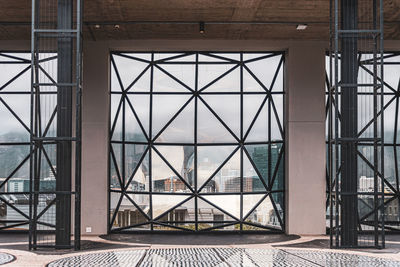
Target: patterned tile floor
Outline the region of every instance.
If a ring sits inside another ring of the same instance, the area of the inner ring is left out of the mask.
[[[6,253],[0,253],[0,265],[2,265],[13,261],[14,260],[14,256],[11,255]]]
[[[191,266],[195,267],[200,266],[204,267],[211,266],[215,267],[236,266],[272,266],[276,267],[283,266],[296,266],[300,267],[309,266],[324,266],[331,267],[335,266],[380,267],[385,267],[400,266],[400,262],[393,261],[385,259],[342,253],[304,250],[282,249],[254,249],[232,248],[175,248],[171,249],[156,249],[142,250],[144,249],[89,254],[70,257],[65,258],[51,262],[48,267],[69,266],[108,266],[112,267],[127,266],[173,266],[180,267]]]

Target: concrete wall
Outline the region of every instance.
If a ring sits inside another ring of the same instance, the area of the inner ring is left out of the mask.
[[[82,213],[82,233],[85,234],[86,227],[92,227],[92,234],[102,234],[107,232],[107,184],[108,118],[109,99],[108,51],[112,50],[127,51],[140,51],[197,50],[254,51],[283,50],[287,51],[287,86],[286,135],[287,139],[286,172],[287,179],[286,206],[286,224],[287,232],[291,234],[325,234],[325,133],[324,102],[325,52],[326,42],[302,42],[256,41],[208,41],[200,40],[184,41],[162,40],[139,40],[130,41],[86,42],[84,46],[83,134],[83,156]]]
[[[286,189],[286,231],[291,234],[325,234],[325,149],[324,94],[325,42],[301,41],[226,41],[222,40],[214,41],[199,40],[185,41],[161,40],[139,40],[137,41],[100,41],[96,42],[88,41],[84,43],[83,68],[83,131],[82,139],[83,143],[82,152],[82,234],[103,234],[107,233],[108,161],[109,94],[109,50],[116,50],[164,50],[209,50],[254,51],[283,50],[287,51],[286,72],[286,143]],[[30,42],[0,42],[0,49],[30,49]],[[92,227],[92,233],[86,233],[86,227]],[[391,44],[391,49],[397,45]]]

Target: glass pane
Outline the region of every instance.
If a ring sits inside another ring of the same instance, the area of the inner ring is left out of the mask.
[[[191,95],[153,95],[153,110],[152,133],[153,137],[157,135],[160,131],[173,117],[189,99]]]
[[[240,174],[240,150],[238,150],[224,165],[214,176],[206,185],[204,188],[207,192],[224,192],[239,193],[241,190],[241,186],[242,180]],[[242,186],[247,186],[247,183]]]
[[[0,95],[1,99],[7,104],[0,102],[0,115],[2,126],[0,129],[0,135],[4,141],[15,142],[23,142],[29,141],[30,137],[28,130],[30,125],[30,95]],[[10,109],[16,114],[17,115],[13,115]]]
[[[236,141],[229,131],[225,127],[214,115],[204,104],[199,101],[198,104],[198,129],[197,133],[198,137],[198,143],[235,143]]]
[[[246,140],[247,142],[268,141],[268,130],[269,126],[268,109],[268,100],[263,106],[254,123],[251,128],[249,128],[248,136],[247,136]],[[247,109],[246,103],[245,102],[244,111],[245,113]],[[253,121],[253,117],[250,121],[251,122]]]
[[[129,58],[121,56],[115,54],[112,56],[113,58],[117,68],[116,70],[118,73],[122,82],[123,87],[124,91],[139,75],[148,65],[148,63],[143,62]]]
[[[230,64],[229,65],[221,64],[211,65],[207,64],[205,65],[199,65],[199,74],[198,72],[199,80],[199,90],[204,90],[204,92],[240,92],[240,68]]]
[[[197,163],[198,165],[197,170],[198,188],[200,188],[222,164],[234,150],[237,147],[233,146],[199,146],[197,152]],[[213,192],[214,187],[205,187],[202,192]]]
[[[156,142],[177,143],[193,143],[194,141],[194,101],[191,101],[172,122],[168,126],[161,134],[156,140]]]
[[[159,215],[163,215],[165,214],[171,209],[177,206],[186,199],[188,199],[188,196],[182,195],[159,195],[153,194],[152,196],[153,210],[153,218],[156,219],[162,217]]]
[[[249,63],[246,63],[246,65],[250,70],[261,82],[266,88],[270,89],[270,87],[272,83],[273,78],[277,70],[277,68],[281,59],[281,56],[274,56],[269,58],[253,61]]]
[[[235,216],[233,217],[239,220],[240,216],[240,195],[202,195],[203,198],[212,203],[224,211],[229,215]]]
[[[190,186],[194,187],[194,146],[156,146],[157,149],[169,163],[180,175]]]
[[[149,191],[149,168],[148,155],[147,151],[145,156],[144,154],[148,145],[140,145],[126,144],[125,147],[125,183],[128,183],[130,178],[133,176],[133,178],[129,185],[127,189],[129,191]]]
[[[153,192],[191,192],[190,190],[177,174],[181,170],[174,170],[170,168],[167,164],[159,155],[154,149],[152,152],[152,174]]]
[[[240,116],[241,112],[240,107],[240,95],[202,95],[202,97],[206,102],[213,110],[236,135],[236,136],[240,136]]]

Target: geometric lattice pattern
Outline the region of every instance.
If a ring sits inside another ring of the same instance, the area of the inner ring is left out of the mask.
[[[75,256],[61,259],[48,264],[49,267],[68,266],[130,266],[219,266],[289,266],[296,266],[355,266],[390,267],[399,266],[400,263],[392,260],[349,254],[318,251],[312,251],[272,249],[254,249],[232,248],[176,248],[174,249],[163,249],[135,250],[108,252]]]
[[[2,124],[0,128],[0,230],[27,230],[29,222],[29,206],[30,180],[29,175],[31,154],[30,149],[31,119],[31,54],[19,52],[0,52],[0,120]],[[54,136],[57,122],[54,121],[56,96],[53,91],[49,89],[41,92],[36,104],[42,103],[41,110],[41,119],[37,129],[43,137]],[[55,146],[44,141],[39,154],[41,163],[38,170],[41,190],[51,190],[55,183]],[[39,200],[38,211],[38,223],[44,227],[50,226],[54,221],[52,217],[54,210],[52,196],[46,194]],[[53,80],[54,74],[46,72],[45,67],[56,63],[56,57],[52,54],[41,55],[39,66],[40,70],[37,74],[42,82]]]
[[[384,200],[385,210],[384,214],[385,230],[392,231],[400,231],[400,220],[399,199],[400,195],[399,184],[399,147],[400,143],[399,139],[400,135],[399,115],[400,81],[400,57],[399,53],[386,52],[384,55],[384,102],[383,106],[384,116],[384,195]],[[360,192],[368,193],[371,189],[371,184],[368,180],[373,176],[373,154],[372,156],[373,143],[364,142],[358,146],[359,173],[358,182]],[[370,225],[376,210],[371,203],[369,198],[359,199],[359,216],[360,227]],[[360,137],[367,137],[371,135],[373,123],[373,113],[368,109],[360,109],[358,110],[360,120],[358,129]],[[364,77],[373,77],[370,55],[359,55],[359,76]],[[371,93],[365,92],[359,95],[359,100],[364,105],[372,105]],[[327,214],[329,217],[329,188],[327,188]],[[382,112],[382,108],[378,105],[378,120],[380,120]],[[327,73],[326,85],[326,89],[330,88],[329,83],[329,78]],[[326,109],[327,121],[328,119],[328,104]],[[379,181],[382,177],[382,173],[378,173]],[[327,186],[330,180],[327,172]],[[382,59],[378,56],[377,60],[378,64]],[[333,106],[336,107],[336,103],[333,98]],[[377,208],[382,209],[382,203]],[[381,81],[379,72],[378,81]],[[327,90],[327,103],[329,98]],[[327,221],[327,227],[329,227],[329,221]],[[327,58],[327,65],[330,59]],[[339,122],[340,120],[340,111],[339,113]],[[362,121],[361,118],[367,118]]]
[[[7,253],[4,253],[0,252],[0,265],[6,264],[11,262],[16,259],[15,258],[14,256]]]
[[[233,231],[284,231],[284,89],[284,55],[280,53],[215,53],[207,52],[133,53],[111,52],[111,93],[109,201],[110,205],[109,230],[114,232],[151,230],[204,231],[214,230]]]

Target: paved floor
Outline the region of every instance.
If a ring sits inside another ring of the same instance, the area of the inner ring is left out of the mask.
[[[16,257],[15,261],[1,266],[35,267],[40,266],[93,266],[221,266],[400,266],[400,236],[387,236],[387,249],[381,250],[366,249],[362,250],[332,250],[328,249],[329,241],[328,236],[282,236],[256,235],[218,236],[214,235],[204,236],[189,236],[173,237],[169,235],[117,235],[106,237],[87,236],[83,238],[82,250],[78,252],[67,250],[49,250],[27,251],[27,237],[22,235],[0,235],[0,253],[9,253]]]
[[[321,251],[290,250],[276,249],[254,249],[232,248],[171,248],[169,249],[154,249],[144,250],[142,249],[112,252],[96,253],[69,257],[54,261],[47,266],[52,267],[56,267],[63,266],[67,267],[84,266],[90,267],[101,266],[119,267],[138,266],[148,267],[155,266],[190,266],[194,267],[201,266],[218,266],[222,267],[237,266],[286,266],[290,267],[295,266],[346,266],[385,267],[400,266],[400,262],[390,260],[358,255],[354,255],[341,253],[333,253]]]

